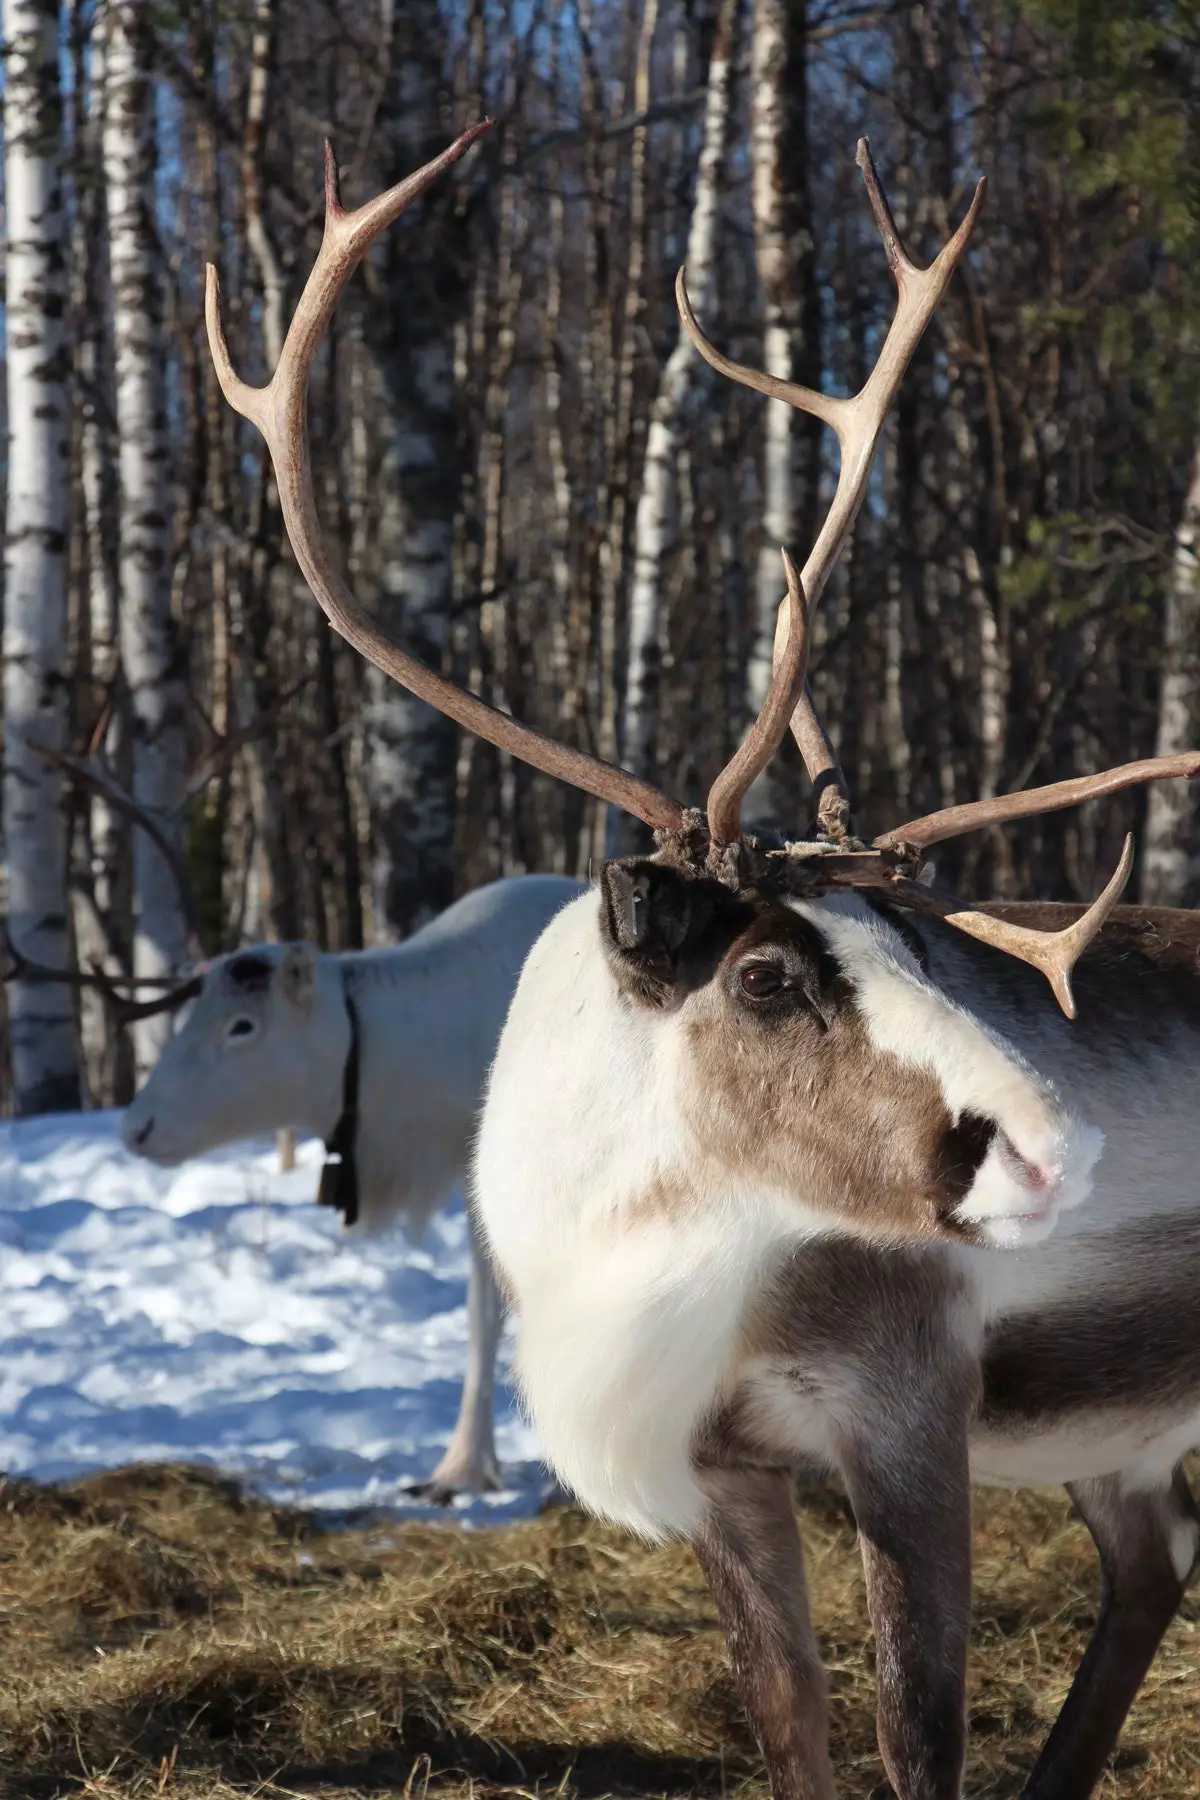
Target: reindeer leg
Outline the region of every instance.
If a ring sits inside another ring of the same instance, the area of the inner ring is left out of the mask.
[[[497,1490],[501,1484],[494,1437],[494,1390],[496,1354],[502,1327],[502,1305],[487,1251],[478,1234],[473,1210],[468,1206],[471,1258],[468,1291],[468,1345],[467,1366],[458,1421],[445,1453],[431,1477],[428,1488],[429,1497],[437,1504],[447,1504],[458,1491],[475,1494]]]
[[[792,1504],[790,1477],[783,1470],[704,1468],[698,1477],[710,1504],[703,1527],[692,1542],[695,1553],[712,1591],[737,1686],[767,1765],[773,1800],[836,1800],[829,1757],[825,1676],[809,1613],[802,1547]]]
[[[868,1407],[854,1441],[845,1448],[842,1470],[857,1522],[871,1617],[876,1639],[877,1731],[881,1757],[898,1800],[960,1800],[965,1753],[965,1682],[971,1589],[970,1494],[967,1450],[967,1408],[957,1384],[889,1417]]]
[[[1132,1703],[1200,1558],[1200,1515],[1181,1467],[1152,1490],[1130,1488],[1120,1474],[1068,1485],[1070,1495],[1088,1527],[1099,1552],[1102,1574],[1101,1602],[1096,1626],[1061,1712],[1022,1794],[1024,1800],[1086,1800],[1099,1780]]]

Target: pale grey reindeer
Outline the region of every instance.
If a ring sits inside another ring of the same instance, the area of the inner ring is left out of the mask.
[[[319,1195],[352,1225],[374,1232],[400,1221],[417,1234],[463,1185],[487,1072],[524,957],[555,912],[583,891],[579,883],[555,876],[521,876],[503,880],[469,893],[399,946],[365,952],[326,955],[307,943],[263,944],[216,959],[205,971],[190,1013],[121,1121],[122,1138],[131,1151],[170,1166],[224,1144],[288,1127],[324,1138],[329,1156]],[[494,1438],[494,1370],[503,1309],[472,1218],[467,1363],[458,1422],[428,1487],[435,1501],[497,1488],[500,1481]]]
[[[216,272],[208,272],[209,339],[225,397],[266,435],[296,556],[331,623],[378,666],[494,743],[640,818],[657,833],[654,855],[606,863],[595,888],[558,914],[526,961],[489,1082],[474,1175],[475,1203],[517,1320],[519,1380],[553,1467],[588,1507],[645,1535],[687,1537],[711,1584],[735,1674],[779,1800],[833,1797],[824,1676],[809,1610],[788,1474],[802,1463],[838,1473],[856,1515],[877,1645],[879,1748],[898,1800],[959,1800],[964,1773],[971,1483],[1065,1483],[1098,1544],[1103,1580],[1099,1619],[1068,1699],[1023,1790],[1028,1800],[1085,1800],[1197,1563],[1200,1522],[1179,1461],[1200,1439],[1200,1129],[1194,1071],[1200,1049],[1200,928],[1195,915],[1117,907],[1133,848],[1093,907],[968,906],[926,883],[923,857],[940,840],[1154,779],[1200,772],[1200,754],[1157,759],[919,819],[866,844],[852,837],[846,785],[806,687],[808,617],[854,520],[889,401],[973,230],[983,194],[930,268],[916,268],[901,245],[864,141],[858,154],[900,299],[877,365],[859,396],[836,400],[727,363],[700,334],[680,283],[681,316],[701,353],[727,375],[814,413],[837,431],[843,456],[835,501],[801,577],[789,562],[772,689],[747,739],[710,790],[705,817],[622,771],[547,741],[425,669],[366,619],[326,554],[316,516],[306,442],[306,373],[343,286],[376,234],[474,142],[479,126],[416,175],[354,213],[343,212],[328,151],[325,240],[270,387],[253,391],[234,374],[221,330]],[[791,726],[815,785],[818,817],[801,841],[762,843],[741,830],[742,799]]]

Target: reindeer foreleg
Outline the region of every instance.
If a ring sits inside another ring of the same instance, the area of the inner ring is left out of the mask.
[[[803,1553],[793,1508],[791,1477],[780,1470],[709,1468],[698,1474],[710,1506],[693,1546],[713,1594],[735,1680],[768,1768],[773,1800],[834,1800],[835,1790],[829,1758],[825,1676],[809,1612]]]
[[[869,1408],[847,1449],[842,1470],[858,1526],[870,1614],[876,1638],[877,1730],[881,1754],[897,1800],[960,1800],[965,1754],[965,1681],[971,1592],[970,1497],[967,1448],[967,1407],[952,1384],[921,1396],[901,1380],[892,1398],[908,1392],[903,1408],[871,1417]]]
[[[467,1366],[458,1420],[449,1444],[429,1483],[429,1496],[438,1504],[447,1504],[459,1492],[475,1494],[496,1490],[501,1486],[494,1434],[495,1361],[503,1322],[502,1304],[486,1247],[480,1239],[472,1209],[468,1208],[471,1258],[468,1291],[468,1341]]]

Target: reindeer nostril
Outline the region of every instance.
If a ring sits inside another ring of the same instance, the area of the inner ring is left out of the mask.
[[[136,1149],[143,1149],[148,1142],[153,1131],[155,1121],[152,1115],[142,1127],[133,1134],[133,1143]]]
[[[953,1211],[968,1193],[990,1149],[997,1132],[995,1121],[968,1110],[963,1112],[956,1124],[947,1126],[942,1134],[937,1158],[935,1178],[942,1210]]]

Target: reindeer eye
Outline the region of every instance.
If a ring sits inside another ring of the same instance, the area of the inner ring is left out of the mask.
[[[748,966],[742,970],[740,976],[740,983],[743,993],[754,999],[770,997],[781,991],[785,985],[784,972],[773,962]]]
[[[226,1041],[231,1043],[245,1042],[256,1035],[258,1029],[257,1022],[249,1017],[239,1016],[231,1021],[226,1031]]]

